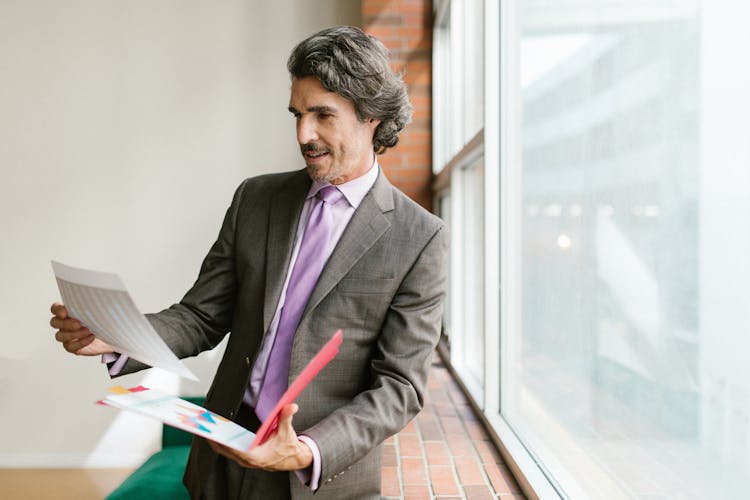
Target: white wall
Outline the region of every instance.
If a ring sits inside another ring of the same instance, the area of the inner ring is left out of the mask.
[[[120,273],[142,311],[156,311],[178,300],[195,279],[201,260],[213,242],[235,186],[244,178],[260,173],[302,168],[291,118],[286,111],[289,84],[284,63],[292,46],[307,35],[328,25],[360,23],[360,2],[351,0],[210,2],[194,0],[130,1],[47,1],[5,0],[0,4],[0,308],[0,467],[135,466],[158,446],[160,424],[93,404],[113,384],[96,359],[69,356],[54,340],[48,313],[50,303],[59,298],[49,260]],[[209,352],[188,364],[202,379],[197,386],[155,369],[116,380],[129,386],[143,382],[177,394],[205,393],[220,353]]]

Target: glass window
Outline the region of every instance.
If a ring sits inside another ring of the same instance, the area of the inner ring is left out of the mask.
[[[484,343],[484,241],[483,192],[484,188],[483,161],[480,157],[463,168],[455,170],[453,174],[452,190],[458,194],[457,216],[455,220],[461,221],[451,228],[453,253],[452,251],[453,284],[459,292],[452,295],[452,313],[453,331],[451,349],[451,362],[461,375],[462,379],[476,401],[481,406],[483,402],[485,350]]]
[[[484,117],[484,33],[483,0],[469,0],[459,1],[435,0],[435,21],[433,41],[434,84],[433,88],[434,102],[433,112],[434,124],[434,171],[438,172],[458,154],[469,141],[482,130]]]
[[[463,80],[461,85],[463,89],[462,102],[458,104],[462,108],[463,122],[462,145],[470,141],[482,128],[484,124],[483,96],[484,88],[484,19],[483,0],[466,0],[459,2],[453,2],[455,6],[463,8],[463,44],[461,58],[461,69],[457,72]]]
[[[502,77],[517,80],[519,112],[516,144],[502,145],[520,150],[519,218],[507,244],[519,244],[520,289],[510,291],[508,314],[519,314],[519,330],[503,332],[509,338],[502,356],[508,375],[502,382],[501,414],[564,494],[579,492],[592,498],[745,498],[750,490],[750,344],[750,300],[745,290],[750,282],[750,150],[746,125],[750,112],[750,65],[746,64],[750,42],[746,27],[750,6],[742,1],[567,1],[516,0],[517,39],[503,41],[518,49],[519,72]]]

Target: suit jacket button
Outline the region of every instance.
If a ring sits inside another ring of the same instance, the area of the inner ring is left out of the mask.
[[[250,364],[250,359],[249,357],[245,357],[245,362],[247,367],[248,366],[249,368]]]
[[[232,410],[230,410],[229,413],[230,418],[233,418],[234,416],[234,411]]]

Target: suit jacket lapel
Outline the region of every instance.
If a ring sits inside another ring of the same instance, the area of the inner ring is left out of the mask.
[[[291,256],[300,215],[311,181],[305,171],[300,171],[292,177],[286,187],[272,195],[269,216],[268,236],[266,254],[266,276],[264,310],[264,332],[268,330],[278,303],[285,279]]]
[[[363,200],[355,212],[323,270],[311,295],[300,322],[303,322],[307,316],[336,285],[365,253],[382,235],[390,226],[390,222],[384,213],[393,210],[393,188],[381,171],[373,187]]]

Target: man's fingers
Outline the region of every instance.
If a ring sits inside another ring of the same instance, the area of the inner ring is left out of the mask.
[[[82,326],[80,321],[71,318],[65,319],[58,317],[52,317],[49,325],[60,330],[75,331],[80,330]]]
[[[279,431],[283,428],[286,430],[291,430],[291,432],[294,432],[292,425],[293,416],[296,414],[299,408],[296,403],[292,403],[283,407],[279,415]]]
[[[95,335],[89,334],[90,335],[65,342],[63,342],[63,346],[67,352],[76,353],[81,349],[92,343],[95,339]]]
[[[55,316],[61,319],[64,319],[68,317],[68,313],[66,308],[63,304],[59,302],[54,302],[51,307],[51,313]]]
[[[55,339],[59,342],[65,343],[82,339],[93,335],[87,328],[83,328],[78,330],[73,331],[65,330],[58,330],[55,334]]]
[[[66,351],[77,355],[86,356],[91,356],[109,352],[113,352],[112,347],[97,338],[87,327],[83,326],[79,320],[68,316],[68,311],[62,303],[56,302],[51,307],[51,311],[54,316],[50,319],[50,325],[58,330],[55,334],[55,340],[61,343]]]
[[[280,414],[279,427],[269,440],[250,451],[240,451],[209,441],[210,446],[214,452],[234,461],[243,467],[250,468],[258,468],[270,471],[288,471],[306,468],[312,463],[312,453],[307,445],[302,444],[298,439],[291,424],[293,415],[298,411],[298,404],[285,405]]]
[[[213,451],[229,459],[234,461],[240,465],[247,468],[252,467],[252,465],[246,456],[234,449],[215,442],[211,440],[207,440],[209,445]]]

